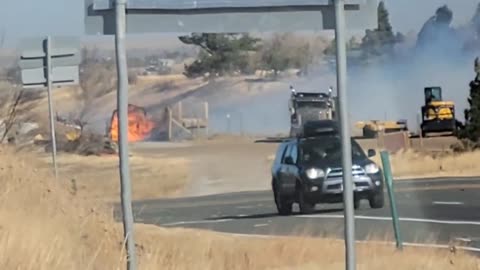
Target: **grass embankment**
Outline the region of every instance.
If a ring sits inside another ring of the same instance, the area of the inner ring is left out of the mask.
[[[0,178],[3,182],[0,186],[0,269],[52,270],[57,269],[87,270],[92,269],[124,269],[121,226],[113,221],[104,205],[73,194],[68,185],[64,186],[62,180],[57,182],[42,166],[36,158],[29,155],[15,153],[10,149],[0,148]],[[140,269],[305,269],[343,269],[343,245],[340,241],[302,237],[282,238],[250,238],[200,231],[177,229],[166,229],[143,225],[136,225],[136,236]],[[437,250],[408,248],[403,252],[395,252],[393,247],[379,244],[358,244],[359,269],[405,269],[478,269],[478,260],[465,254]]]

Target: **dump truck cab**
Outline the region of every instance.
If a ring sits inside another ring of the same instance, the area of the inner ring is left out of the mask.
[[[335,108],[336,98],[332,96],[332,88],[329,88],[328,93],[316,92],[298,92],[291,86],[291,97],[289,101],[290,118],[291,121],[290,136],[296,136],[297,133],[302,131],[303,125],[309,121],[328,120],[336,119]]]
[[[457,129],[457,121],[455,117],[455,106],[454,102],[450,101],[444,101],[442,94],[442,88],[438,86],[433,86],[429,87],[424,87],[424,93],[425,103],[422,107],[422,122],[421,124],[422,136],[426,136],[429,132],[450,132],[454,133]]]

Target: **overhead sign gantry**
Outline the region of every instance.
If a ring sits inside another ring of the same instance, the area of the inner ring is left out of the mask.
[[[337,59],[337,88],[340,129],[342,140],[342,157],[345,215],[346,270],[355,270],[355,245],[354,222],[351,142],[348,122],[346,88],[346,46],[345,29],[360,30],[377,28],[377,14],[378,0],[127,0],[85,0],[85,30],[88,35],[115,35],[118,77],[117,107],[119,119],[119,140],[120,172],[122,195],[122,209],[124,217],[124,231],[128,257],[127,266],[129,270],[136,270],[135,249],[133,233],[133,216],[131,204],[131,188],[128,161],[127,119],[128,97],[128,78],[125,41],[126,34],[158,33],[181,33],[198,32],[221,33],[270,32],[279,32],[335,30]]]

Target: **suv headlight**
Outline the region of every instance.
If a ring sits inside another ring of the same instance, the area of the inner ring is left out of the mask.
[[[306,170],[306,174],[309,179],[317,179],[325,176],[325,174],[323,170],[314,168],[311,168]]]
[[[379,172],[379,168],[376,164],[372,163],[365,166],[365,172],[368,174],[375,174]]]

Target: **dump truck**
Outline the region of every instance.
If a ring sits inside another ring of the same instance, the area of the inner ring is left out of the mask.
[[[293,137],[300,135],[303,129],[303,125],[309,121],[326,120],[332,120],[336,119],[336,108],[337,98],[332,95],[332,87],[329,88],[328,93],[320,92],[297,92],[293,86],[290,86],[291,92],[291,96],[289,100],[290,122],[290,136]]]
[[[367,121],[360,121],[355,123],[355,127],[362,130],[362,136],[365,138],[377,138],[380,133],[390,133],[395,132],[408,131],[408,127],[407,120],[397,120],[399,121],[392,120],[388,121],[372,120]]]
[[[421,123],[421,132],[423,137],[427,136],[430,133],[450,132],[453,136],[460,126],[460,122],[455,118],[455,105],[453,101],[444,101],[442,95],[442,87],[437,86],[424,87],[424,94],[425,102],[421,109],[422,120]]]

